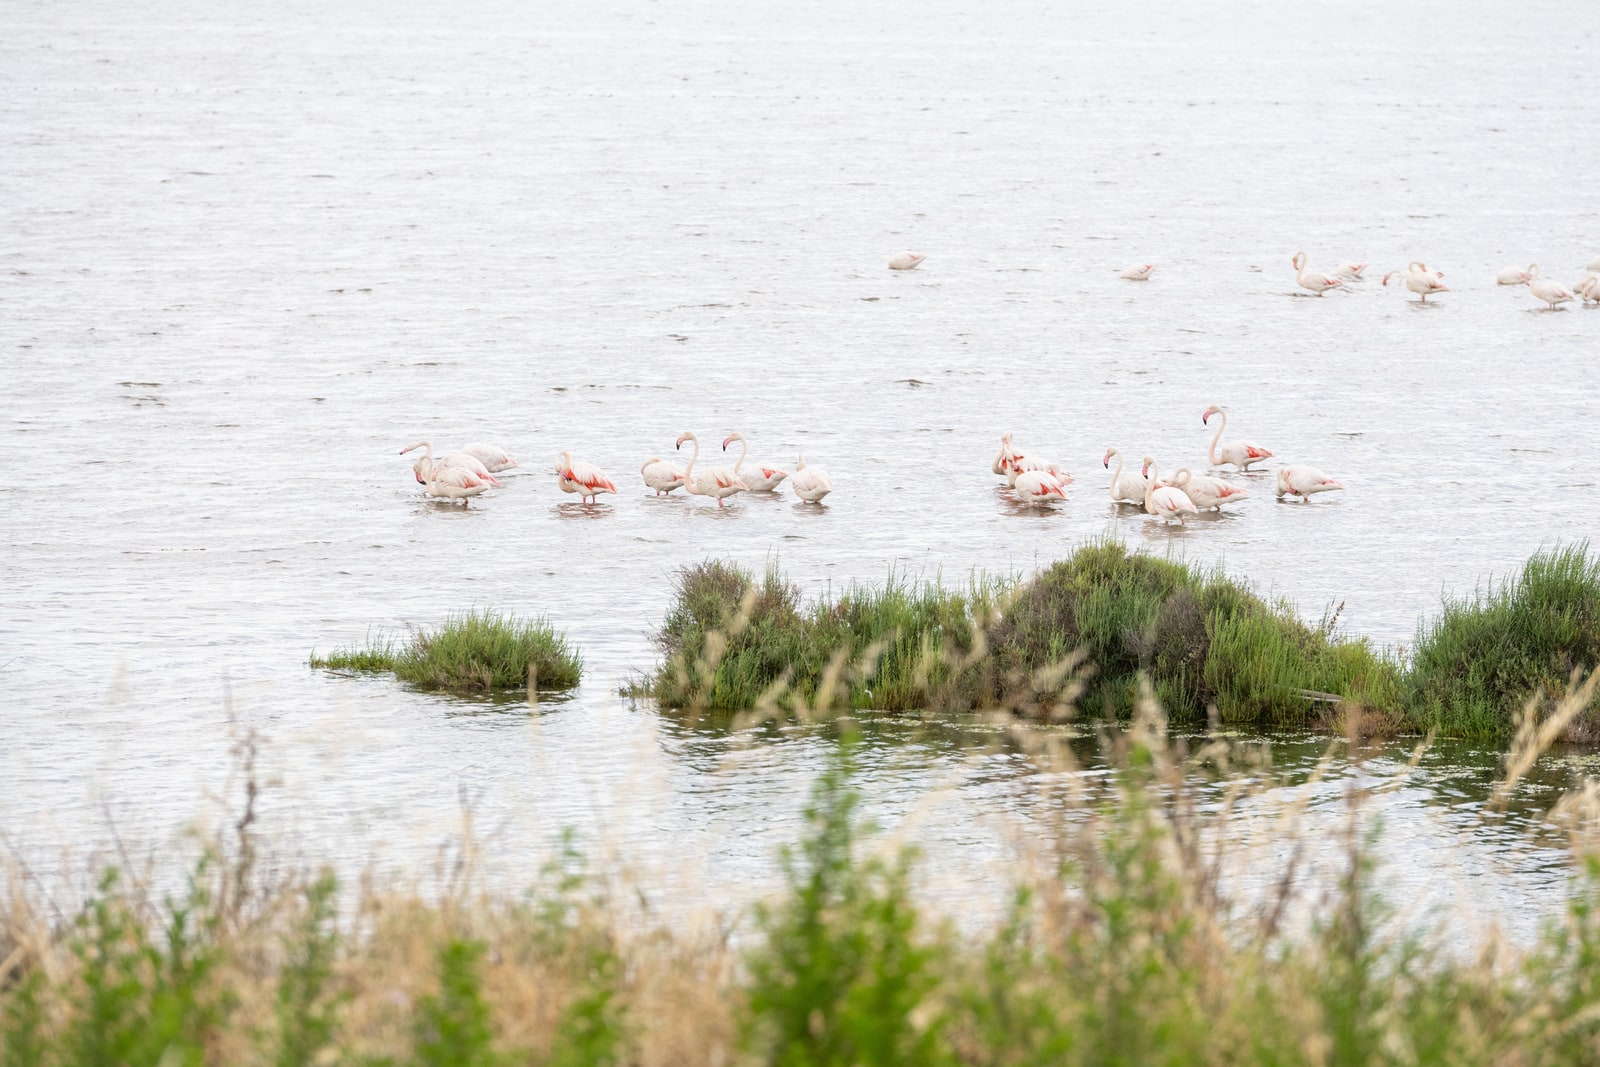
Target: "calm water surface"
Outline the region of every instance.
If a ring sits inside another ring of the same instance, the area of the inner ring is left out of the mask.
[[[1406,5],[912,3],[773,5],[692,2],[232,5],[13,1],[0,42],[0,430],[11,474],[0,487],[0,679],[9,695],[0,736],[0,820],[8,846],[38,864],[121,836],[160,849],[226,791],[232,741],[247,723],[268,737],[265,825],[299,850],[419,867],[458,826],[465,801],[510,878],[537,867],[553,832],[574,825],[668,887],[734,900],[772,885],[774,848],[791,837],[828,737],[795,728],[735,739],[624,701],[616,688],[648,665],[676,567],[712,556],[780,565],[810,593],[885,576],[1029,571],[1097,535],[1225,569],[1384,644],[1404,644],[1440,598],[1512,570],[1541,545],[1589,536],[1600,435],[1592,418],[1600,311],[1539,312],[1526,290],[1493,285],[1499,267],[1536,261],[1566,284],[1600,251],[1593,110],[1596,28],[1569,4],[1455,0]],[[1397,895],[1426,909],[1458,902],[1523,926],[1559,901],[1567,861],[1524,817],[1487,825],[1476,814],[1495,754],[1450,747],[1381,801]],[[535,709],[460,701],[307,670],[307,655],[474,605],[550,615],[585,652],[585,686]],[[1001,754],[974,754],[959,723],[932,734],[879,723],[864,768],[874,817],[923,845],[954,904],[979,903],[1028,809],[1026,774]],[[1173,531],[1110,507],[1098,458],[1109,443],[1174,465],[1202,460],[1201,409],[1226,404],[1235,433],[1341,477],[1350,489],[1304,507],[1274,504],[1267,486],[1231,514]],[[711,441],[741,429],[758,459],[791,465],[799,451],[833,473],[829,506],[646,498],[635,471],[689,428]],[[443,448],[492,439],[523,461],[507,485],[464,510],[423,501],[399,448],[425,436]],[[1005,430],[1078,475],[1067,505],[1048,515],[1017,511],[987,471]],[[589,509],[558,493],[547,464],[567,448],[608,468],[624,491]],[[1315,266],[1368,259],[1374,281],[1322,299],[1296,296],[1288,260],[1303,247]],[[1415,257],[1445,271],[1453,293],[1422,309],[1375,278]],[[1401,747],[1337,769],[1313,807],[1337,820],[1346,783],[1402,764]],[[1588,765],[1579,752],[1540,768],[1547,795]],[[1279,765],[1310,765],[1321,740],[1278,742]],[[900,275],[882,266],[901,247],[929,253],[923,269]],[[1117,268],[1160,263],[1149,284],[1118,281]]]

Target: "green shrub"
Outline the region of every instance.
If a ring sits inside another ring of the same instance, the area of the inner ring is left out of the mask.
[[[398,645],[390,639],[371,640],[366,648],[336,651],[325,657],[312,656],[312,667],[376,672],[391,672],[404,681],[429,689],[470,692],[525,688],[531,684],[540,689],[569,689],[579,684],[582,662],[562,633],[555,630],[545,618],[527,619],[486,610],[451,615],[437,631],[417,630],[408,643]]]
[[[1531,698],[1552,699],[1566,688],[1575,668],[1587,669],[1600,662],[1600,558],[1591,558],[1585,543],[1537,553],[1526,562],[1520,575],[1476,591],[1470,598],[1446,602],[1440,615],[1419,625],[1411,659],[1409,683],[1413,711],[1421,725],[1453,735],[1486,738],[1507,737],[1513,730],[1513,714]]]

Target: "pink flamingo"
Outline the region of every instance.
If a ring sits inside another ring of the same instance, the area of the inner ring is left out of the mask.
[[[432,471],[447,468],[459,468],[465,470],[498,489],[502,485],[475,456],[464,452],[453,453],[437,460],[432,455],[430,442],[423,441],[401,450],[400,454],[403,455],[419,448],[425,449],[424,454],[414,462],[413,467],[416,479],[419,484],[426,484]]]
[[[741,442],[741,453],[733,468],[734,474],[743,480],[751,492],[774,492],[787,476],[787,472],[777,468],[758,464],[754,465],[752,473],[742,472],[742,465],[746,459],[749,445],[740,433],[734,431],[722,443],[722,447],[725,452],[731,442]]]
[[[1298,285],[1315,293],[1319,297],[1323,296],[1326,290],[1343,287],[1345,283],[1343,278],[1315,271],[1305,272],[1306,252],[1300,251],[1293,258],[1292,263],[1297,273],[1296,278]]]
[[[1182,526],[1184,513],[1198,514],[1198,510],[1192,500],[1181,489],[1161,482],[1158,477],[1155,461],[1149,456],[1144,458],[1141,473],[1148,481],[1144,502],[1146,512],[1163,520],[1174,518]]]
[[[1019,500],[1025,504],[1034,505],[1050,504],[1065,499],[1064,483],[1048,471],[1026,471],[1017,477],[1014,490]]]
[[[597,503],[598,494],[603,492],[615,494],[617,489],[613,481],[597,466],[582,460],[574,459],[571,451],[562,451],[557,468],[560,488],[565,492],[578,494],[585,504]]]
[[[642,465],[641,474],[646,485],[655,491],[656,496],[669,495],[674,490],[685,486],[684,470],[675,464],[653,456]]]
[[[724,498],[747,490],[747,485],[737,474],[726,468],[716,468],[695,472],[694,467],[699,456],[700,444],[693,432],[685,432],[677,439],[675,447],[680,448],[685,439],[694,443],[694,452],[684,471],[686,491],[690,494],[715,497],[719,508],[723,507]]]
[[[1222,504],[1241,501],[1250,495],[1248,489],[1230,484],[1214,477],[1193,475],[1188,468],[1180,468],[1173,476],[1169,484],[1184,491],[1199,510],[1220,510]]]
[[[1303,502],[1309,502],[1309,497],[1316,493],[1345,489],[1341,482],[1327,476],[1317,469],[1306,465],[1289,465],[1280,467],[1276,473],[1276,494],[1279,499],[1287,495],[1298,497]]]
[[[1208,424],[1210,417],[1215,414],[1223,416],[1210,445],[1208,457],[1213,465],[1231,464],[1241,471],[1247,471],[1251,465],[1272,457],[1273,452],[1253,443],[1238,438],[1221,444],[1221,438],[1227,424],[1227,414],[1219,405],[1212,405],[1203,412],[1203,425]]]
[[[822,499],[832,491],[831,481],[823,468],[807,467],[802,454],[798,458],[796,468],[789,481],[790,486],[801,499],[809,503],[820,503]]]

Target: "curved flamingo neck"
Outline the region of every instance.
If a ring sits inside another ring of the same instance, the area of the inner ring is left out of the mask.
[[[694,449],[691,457],[685,469],[684,475],[686,487],[691,493],[695,491],[692,475],[694,465],[698,458],[700,449],[700,443],[696,437],[690,436]]]
[[[1156,464],[1152,462],[1147,467],[1146,475],[1148,479],[1144,500],[1145,506],[1147,510],[1151,507],[1153,495],[1160,484]]]
[[[1111,481],[1113,488],[1120,484],[1122,474],[1124,467],[1124,459],[1119,450],[1114,449],[1110,452],[1117,456],[1118,462],[1118,466],[1113,473],[1111,477]]]
[[[1214,413],[1220,416],[1221,420],[1210,444],[1208,455],[1209,460],[1214,466],[1223,462],[1218,454],[1220,440],[1225,430],[1227,419],[1226,413],[1220,409]]]
[[[735,475],[739,474],[743,463],[747,457],[748,449],[748,443],[741,436],[739,440],[741,447],[741,453],[733,468]]]

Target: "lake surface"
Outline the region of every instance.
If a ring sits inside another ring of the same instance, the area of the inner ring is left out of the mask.
[[[266,735],[263,825],[292,851],[422,868],[458,828],[464,801],[508,878],[538,867],[561,826],[606,843],[660,884],[735,900],[768,887],[830,740],[804,728],[733,738],[625,701],[617,688],[649,665],[676,569],[712,556],[779,565],[811,594],[885,576],[1028,572],[1099,535],[1224,569],[1381,644],[1404,645],[1440,599],[1514,570],[1537,548],[1590,535],[1600,436],[1593,414],[1600,311],[1544,312],[1523,287],[1496,288],[1498,269],[1534,261],[1566,285],[1600,252],[1600,141],[1592,136],[1597,29],[1569,4],[1472,0],[1375,7],[1223,4],[716,3],[173,4],[13,0],[0,46],[0,438],[13,475],[0,484],[1,823],[9,849],[46,869],[111,839],[162,849],[227,792],[231,748],[246,725]],[[1527,816],[1486,827],[1476,816],[1495,754],[1451,747],[1383,801],[1399,895],[1441,906],[1461,896],[1515,926],[1559,903],[1567,861]],[[534,708],[461,701],[308,670],[307,655],[473,606],[550,615],[586,656],[584,687]],[[1025,810],[1023,767],[886,722],[874,730],[863,773],[873,816],[922,844],[958,908]],[[1348,485],[1305,506],[1274,503],[1268,482],[1230,514],[1174,530],[1109,504],[1100,457],[1109,443],[1173,466],[1203,463],[1202,408],[1226,405],[1230,429]],[[823,465],[836,486],[826,505],[647,497],[636,470],[689,429],[711,443],[739,429],[760,461]],[[523,465],[467,509],[424,501],[400,448],[427,437],[442,449],[490,439]],[[988,470],[1004,431],[1077,475],[1065,505],[1047,514],[1017,509]],[[563,448],[603,465],[623,491],[587,508],[557,490],[549,465]],[[1305,248],[1314,267],[1370,260],[1367,283],[1320,299],[1297,295],[1289,259]],[[1424,309],[1376,279],[1415,258],[1444,271],[1452,291]],[[1278,743],[1279,766],[1309,766],[1323,741]],[[1580,752],[1540,768],[1549,789],[1590,764]],[[1400,745],[1334,777],[1367,776],[1404,761]],[[929,255],[916,272],[884,269],[904,247]],[[1139,261],[1160,264],[1148,284],[1115,276]],[[1336,780],[1318,802],[1332,820],[1344,797]]]

